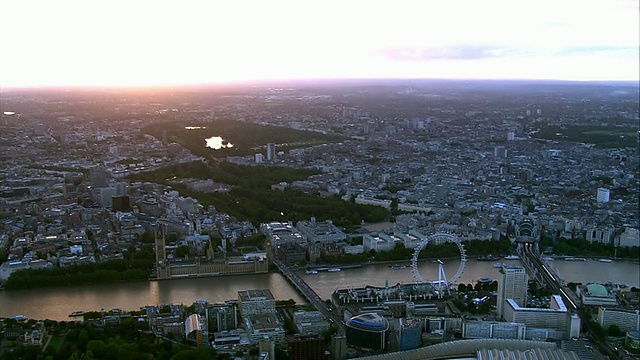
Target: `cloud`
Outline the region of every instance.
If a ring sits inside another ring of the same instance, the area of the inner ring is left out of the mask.
[[[557,58],[581,56],[605,56],[620,59],[637,59],[640,55],[640,51],[636,46],[614,45],[572,45],[554,48],[504,46],[488,45],[451,45],[447,46],[407,47],[389,47],[380,51],[383,57],[393,61],[405,61],[416,62],[438,60],[476,60],[496,58],[511,58],[522,57],[527,58],[550,57]]]
[[[510,56],[515,54],[514,50],[504,47],[476,45],[456,45],[453,46],[417,47],[394,47],[386,48],[381,51],[383,56],[391,60],[414,61],[439,60],[473,60],[489,58],[504,57]]]
[[[613,56],[617,58],[638,58],[640,51],[639,47],[629,46],[594,45],[586,45],[582,46],[566,46],[555,52],[553,55],[558,56],[590,55],[606,55]]]

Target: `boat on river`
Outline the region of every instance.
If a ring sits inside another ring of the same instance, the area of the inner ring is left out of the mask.
[[[392,269],[397,270],[402,269],[406,269],[407,266],[405,265],[395,264],[388,266]]]
[[[510,255],[503,258],[506,260],[518,260],[521,258],[517,255]]]
[[[341,268],[337,267],[330,267],[332,268],[328,268],[327,271],[330,272],[340,272],[341,270]]]
[[[597,260],[600,262],[603,263],[612,263],[612,259],[606,258],[602,258]]]
[[[496,268],[502,268],[505,264],[501,262],[497,262],[499,263],[494,263],[493,267]]]
[[[490,255],[482,255],[477,257],[477,261],[493,261],[498,260],[502,257],[491,255],[493,254],[488,254]]]
[[[83,311],[75,311],[70,314],[69,313],[69,317],[77,317],[82,316],[86,313]]]
[[[564,260],[567,261],[586,261],[586,258],[576,257],[565,257]]]
[[[309,269],[305,271],[305,273],[310,275],[311,274],[318,274],[318,271],[313,269]]]

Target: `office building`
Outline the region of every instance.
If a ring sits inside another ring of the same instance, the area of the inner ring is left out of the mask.
[[[414,349],[419,348],[422,344],[422,332],[423,328],[422,323],[419,319],[411,319],[399,318],[399,350],[402,351]]]
[[[609,202],[610,194],[610,190],[605,188],[598,188],[597,191],[597,202],[600,203],[607,203]]]
[[[615,236],[615,228],[611,226],[604,226],[588,225],[584,227],[585,239],[590,243],[598,242],[606,245],[610,244],[613,240]]]
[[[127,183],[125,182],[118,182],[114,184],[115,192],[115,196],[126,196],[127,194]]]
[[[521,323],[500,322],[478,321],[464,321],[462,328],[462,336],[464,339],[485,338],[508,339],[516,339],[523,340],[525,336],[526,325]]]
[[[507,149],[503,146],[495,146],[494,149],[494,158],[501,159],[506,158],[507,156]]]
[[[253,290],[248,290],[238,291],[238,306],[241,316],[245,317],[253,315],[266,314],[275,314],[275,300],[270,290],[268,289],[255,289]]]
[[[124,212],[131,211],[131,207],[130,200],[129,196],[119,196],[115,195],[117,196],[112,196],[112,211],[116,212],[119,211]]]
[[[256,315],[244,316],[244,325],[249,337],[250,343],[255,345],[259,344],[266,339],[270,341],[274,341],[276,345],[281,346],[286,345],[285,333],[283,328],[276,317],[275,310],[273,312]]]
[[[305,335],[295,334],[287,338],[287,341],[289,353],[289,359],[294,360],[304,359],[305,360],[325,360],[324,352],[325,342],[321,334],[309,334]]]
[[[97,188],[98,193],[99,195],[98,197],[100,206],[104,208],[111,208],[113,203],[112,202],[112,197],[116,195],[116,191],[115,188],[108,187],[104,187],[102,188]]]
[[[515,303],[522,307],[526,306],[528,283],[528,276],[525,269],[521,266],[513,265],[514,266],[505,265],[500,268],[500,278],[498,282],[497,309],[498,318],[504,318],[504,310],[507,299],[513,299]]]
[[[528,335],[525,334],[525,338],[530,339],[536,336],[531,332],[543,331],[553,336],[546,335],[546,338],[552,338],[559,339],[566,338],[571,326],[569,313],[560,295],[551,295],[551,301],[550,308],[530,308],[522,307],[512,299],[506,299],[504,309],[504,317],[505,321],[515,323],[521,323],[526,325]]]
[[[628,310],[616,308],[609,308],[602,306],[598,309],[597,319],[598,323],[605,329],[607,329],[612,325],[617,325],[622,332],[640,331],[640,310],[637,309],[633,310]]]
[[[91,188],[104,188],[108,186],[108,182],[106,169],[101,166],[90,169],[89,177]]]
[[[640,231],[636,228],[626,227],[623,233],[619,235],[619,236],[615,238],[615,246],[620,247],[627,247],[640,246]]]
[[[207,307],[207,315],[210,332],[218,332],[229,331],[238,328],[238,310],[237,301],[229,300],[224,304],[216,304]]]
[[[313,334],[322,333],[330,329],[330,324],[326,320],[323,314],[319,311],[298,311],[293,313],[293,318],[294,324],[298,333],[303,334]]]
[[[331,343],[331,354],[334,360],[347,360],[347,345],[346,336],[337,334],[332,336]]]
[[[276,159],[276,145],[273,143],[268,143],[267,146],[267,160],[270,161],[275,161]]]

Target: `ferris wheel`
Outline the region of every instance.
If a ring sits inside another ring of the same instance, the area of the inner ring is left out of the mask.
[[[457,236],[449,233],[435,233],[424,238],[420,244],[415,249],[412,258],[412,273],[416,284],[431,283],[437,285],[436,287],[440,289],[449,289],[449,285],[456,282],[460,277],[464,271],[467,260],[466,252],[463,245]],[[457,272],[451,277],[447,279],[446,275],[445,275],[442,261],[437,260],[439,268],[438,275],[438,280],[427,280],[418,272],[418,259],[420,252],[431,242],[435,244],[440,244],[446,242],[451,242],[457,245],[460,255],[460,262]]]

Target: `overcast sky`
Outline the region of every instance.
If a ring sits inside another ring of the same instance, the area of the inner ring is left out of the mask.
[[[352,78],[525,79],[610,80],[639,80],[639,0],[548,0],[460,1],[456,0],[388,1],[312,1],[126,0],[97,1],[23,0],[0,0],[0,86],[95,85],[99,86],[188,84],[277,79]]]

